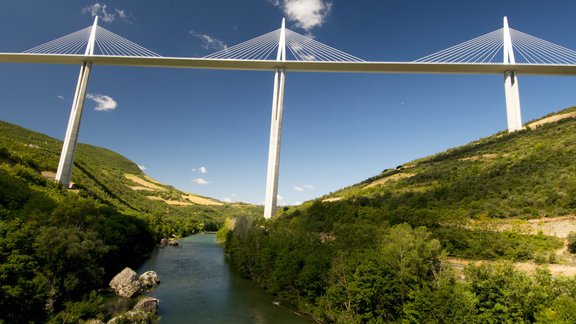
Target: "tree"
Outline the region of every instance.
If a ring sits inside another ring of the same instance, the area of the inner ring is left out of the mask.
[[[336,258],[332,265],[330,285],[321,303],[327,310],[325,316],[332,320],[337,320],[341,316],[352,321],[366,321],[376,318],[385,321],[395,321],[405,317],[404,308],[414,300],[415,294],[423,289],[435,290],[437,285],[441,264],[442,250],[439,242],[431,238],[431,234],[425,228],[421,227],[414,229],[408,224],[399,224],[387,230],[379,241],[377,248],[355,253],[347,260],[342,256]]]
[[[567,237],[568,245],[568,249],[570,253],[576,253],[576,232],[570,232]]]
[[[36,254],[42,271],[48,279],[54,309],[59,310],[65,300],[79,299],[87,292],[98,289],[102,284],[102,278],[104,274],[104,269],[101,265],[102,257],[107,253],[107,248],[94,231],[83,232],[76,228],[42,227],[36,238]]]
[[[34,236],[34,229],[36,224],[24,223],[18,219],[11,221],[0,221],[0,322],[6,321],[8,323],[43,322],[46,315],[44,308],[46,295],[46,288],[47,280],[39,270],[39,266],[34,254],[33,241],[29,239]]]

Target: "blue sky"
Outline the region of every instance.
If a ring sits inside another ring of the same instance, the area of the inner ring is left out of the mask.
[[[410,61],[500,28],[503,16],[509,16],[510,27],[576,50],[576,2],[569,0],[536,1],[532,0],[481,1],[259,0],[163,1],[42,1],[0,1],[0,52],[19,52],[91,25],[95,13],[102,18],[101,26],[164,56],[201,57],[279,28],[282,17],[287,17],[288,28],[366,60]],[[279,190],[281,204],[296,204],[361,181],[383,170],[507,129],[502,75],[421,75],[318,73],[293,73],[287,72]],[[147,175],[183,190],[224,200],[263,204],[265,182],[273,81],[272,72],[221,71],[95,66],[91,75],[79,139],[83,142],[113,149],[143,166]],[[79,66],[0,63],[0,119],[62,139],[64,135]],[[576,104],[576,77],[519,76],[523,122]]]

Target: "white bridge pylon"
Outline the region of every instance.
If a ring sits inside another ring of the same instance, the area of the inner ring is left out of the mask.
[[[98,17],[95,17],[93,25],[77,32],[62,37],[50,42],[35,47],[24,52],[25,53],[64,54],[76,54],[85,47],[85,56],[90,57],[94,56],[97,49],[101,54],[108,55],[139,56],[159,57],[159,55],[113,33],[99,26],[98,25]],[[81,64],[77,86],[72,104],[71,111],[61,153],[55,180],[69,188],[79,131],[89,78],[92,66],[92,60],[86,59]]]
[[[265,206],[265,218],[275,216],[277,204],[279,168],[285,77],[285,71],[303,72],[403,73],[468,74],[499,74],[504,76],[508,131],[512,132],[522,129],[518,81],[517,74],[548,75],[576,75],[576,51],[509,28],[506,16],[503,28],[410,62],[368,62],[285,28],[284,19],[280,29],[201,58],[163,57],[156,53],[98,26],[97,16],[93,25],[84,29],[30,49],[22,53],[0,53],[0,62],[31,63],[80,64],[81,68],[59,164],[56,180],[69,187],[75,150],[90,71],[93,65],[108,65],[177,68],[274,71],[274,81]],[[276,59],[272,58],[276,51]]]

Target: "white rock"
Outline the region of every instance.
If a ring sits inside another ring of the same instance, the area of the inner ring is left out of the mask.
[[[116,275],[110,282],[110,287],[120,296],[129,298],[134,296],[140,293],[142,289],[142,285],[140,282],[136,272],[131,269],[127,267]]]
[[[154,271],[148,271],[144,273],[139,277],[139,280],[143,289],[149,289],[154,287],[157,286],[160,282],[157,275]]]

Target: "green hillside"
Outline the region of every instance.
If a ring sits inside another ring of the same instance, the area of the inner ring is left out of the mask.
[[[426,210],[426,220],[416,216],[418,222],[430,223],[480,217],[484,215],[500,218],[516,217],[526,219],[538,217],[547,217],[571,214],[576,210],[576,151],[574,126],[576,122],[572,117],[545,124],[533,130],[528,129],[511,134],[501,133],[428,157],[399,166],[395,169],[385,170],[379,175],[325,197],[323,199],[367,199],[370,204],[386,205],[386,210],[398,217],[405,218]],[[564,115],[569,117],[576,108],[571,108],[547,117]],[[410,206],[409,210],[401,211],[396,209],[403,205]]]
[[[210,230],[215,230],[227,216],[242,213],[255,216],[261,214],[260,207],[241,204],[226,204],[210,198],[197,196],[182,192],[170,186],[159,183],[145,175],[136,164],[119,154],[104,148],[79,143],[76,152],[71,182],[73,182],[79,196],[88,197],[131,215],[150,215],[156,217],[169,218],[174,225],[169,229],[156,229],[159,235],[179,234],[184,235],[192,231],[192,223],[205,225]],[[0,162],[16,162],[30,167],[33,171],[30,180],[44,182],[39,178],[42,173],[48,183],[54,178],[62,145],[62,141],[4,122],[0,121]]]
[[[235,265],[269,292],[294,304],[321,322],[369,323],[390,322],[547,322],[570,323],[576,321],[576,280],[552,275],[545,267],[555,265],[573,269],[576,264],[574,256],[562,249],[565,238],[545,235],[547,219],[558,218],[568,224],[576,213],[576,108],[570,108],[528,124],[525,130],[510,134],[503,132],[435,155],[410,162],[359,183],[296,207],[284,208],[273,221],[253,223],[246,219],[238,219],[233,230],[229,232],[226,247]],[[520,265],[533,267],[541,265],[543,269],[526,273],[515,269]],[[568,243],[576,242],[576,234],[568,236]],[[474,260],[485,260],[477,265]]]
[[[147,257],[160,238],[172,235],[186,235],[203,230],[215,230],[230,216],[244,216],[254,220],[262,215],[262,207],[240,204],[225,204],[213,199],[192,195],[159,183],[148,177],[135,164],[124,157],[107,149],[82,144],[78,146],[72,178],[74,189],[68,190],[53,181],[62,142],[8,123],[0,122],[0,323],[57,322],[74,322],[91,318],[109,319],[113,312],[121,311],[123,307],[107,302],[100,291],[118,271],[127,266],[136,267]]]

